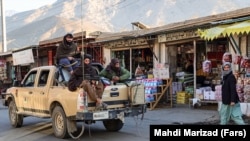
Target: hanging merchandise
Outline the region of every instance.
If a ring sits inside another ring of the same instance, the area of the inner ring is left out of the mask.
[[[144,74],[140,66],[139,67],[139,63],[135,71],[135,76],[138,77],[143,75]]]
[[[205,60],[205,62],[204,60],[202,64],[203,72],[206,73],[210,73],[212,68],[211,69],[212,65],[210,60]]]
[[[232,54],[228,52],[226,52],[223,54],[222,61],[223,63],[228,62],[232,63]]]
[[[234,57],[233,63],[236,65],[239,65],[240,64],[243,57],[239,54],[235,54]]]
[[[250,67],[250,59],[249,58],[245,56],[245,58],[244,56],[241,60],[240,67],[242,68],[246,68]]]
[[[248,68],[244,68],[246,69],[245,72],[245,77],[250,77],[250,67],[246,67]]]

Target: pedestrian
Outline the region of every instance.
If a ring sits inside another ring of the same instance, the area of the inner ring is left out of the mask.
[[[99,76],[101,76],[107,78],[115,83],[118,82],[123,82],[129,78],[130,78],[130,72],[126,69],[120,66],[120,63],[118,58],[113,58],[107,67],[102,70],[99,74]]]
[[[237,82],[235,77],[232,71],[231,64],[230,62],[224,62],[222,66],[222,102],[221,107],[219,112],[220,116],[220,124],[223,125],[227,125],[230,119],[234,121],[236,125],[243,125],[245,124],[243,119],[241,109],[240,102],[236,89],[236,84]]]
[[[193,61],[192,60],[188,60],[185,66],[185,70],[188,74],[189,73],[193,74],[194,72]]]
[[[56,58],[56,62],[60,65],[67,67],[68,71],[72,74],[75,67],[76,68],[80,64],[74,56],[76,56],[76,55],[81,53],[77,51],[77,47],[75,43],[73,41],[73,35],[71,33],[67,33],[63,38],[63,40],[57,48],[55,58]]]
[[[97,78],[99,77],[96,70],[93,68],[91,64],[92,56],[88,54],[84,54],[84,56],[82,60],[81,66],[77,67],[73,72],[68,82],[68,88],[70,91],[74,91],[78,89],[79,88],[84,88],[91,100],[96,102],[96,108],[102,108],[106,109],[108,105],[106,103],[102,102],[102,96],[104,89],[104,87],[101,81],[100,80],[96,80],[93,78]],[[83,75],[84,72],[84,77]],[[91,79],[92,77],[92,81]]]

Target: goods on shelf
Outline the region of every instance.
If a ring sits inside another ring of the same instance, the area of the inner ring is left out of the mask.
[[[244,56],[241,60],[240,67],[242,68],[246,68],[250,67],[250,59],[249,58],[245,56],[245,58]]]
[[[6,64],[5,60],[0,60],[0,80],[3,80],[7,79],[7,71]]]
[[[217,94],[218,91],[213,91],[211,87],[202,87],[198,89],[196,89],[196,93],[195,98],[202,100],[206,100],[213,101],[217,100],[219,97]],[[219,89],[215,86],[216,88],[214,89]]]
[[[221,96],[222,92],[221,94],[221,89],[222,85],[216,85],[215,88],[215,100],[217,101],[221,101],[222,96],[221,98]]]
[[[239,54],[235,54],[234,57],[233,62],[235,65],[239,65],[240,64],[243,57]]]
[[[182,92],[177,92],[177,99],[176,100],[177,104],[187,104],[189,100],[190,96],[189,94],[184,91],[180,91]]]
[[[152,78],[150,78],[145,79],[137,79],[136,82],[138,83],[142,83],[144,87],[145,99],[146,102],[149,103],[150,107],[150,110],[154,109],[162,97],[166,92],[172,82],[172,79],[164,79]],[[170,96],[170,102],[172,108],[172,96]]]
[[[146,102],[150,102],[155,101],[154,94],[157,94],[158,90],[157,92],[157,86],[162,85],[162,79],[153,78],[151,79],[139,79],[135,80],[138,82],[136,83],[141,83],[143,84],[145,88],[144,87],[145,93],[145,98]]]

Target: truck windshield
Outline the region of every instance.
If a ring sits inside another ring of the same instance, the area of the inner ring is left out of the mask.
[[[26,78],[23,84],[23,86],[32,87],[34,86],[36,76],[37,72],[38,71],[33,71],[30,73],[29,74]]]

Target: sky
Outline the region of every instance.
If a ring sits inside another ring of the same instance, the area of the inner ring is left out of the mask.
[[[10,10],[14,10],[18,12],[26,11],[34,9],[36,9],[45,5],[51,4],[55,2],[57,0],[2,0],[4,1],[5,11]]]

